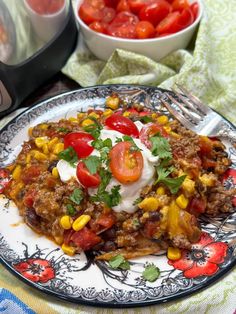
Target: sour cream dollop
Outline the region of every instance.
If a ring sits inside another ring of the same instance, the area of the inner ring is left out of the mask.
[[[155,167],[158,163],[159,157],[153,156],[151,152],[139,139],[133,138],[135,143],[141,151],[143,158],[143,166],[142,173],[138,181],[128,184],[123,184],[121,183],[113,177],[111,179],[106,189],[109,192],[115,185],[120,185],[120,191],[121,199],[120,203],[112,208],[115,212],[119,212],[124,211],[128,213],[134,213],[137,209],[137,205],[134,204],[136,200],[140,197],[140,194],[143,188],[148,185],[152,185],[154,181]],[[78,182],[76,175],[76,168],[72,167],[69,163],[61,159],[57,164],[57,168],[60,176],[60,178],[63,182],[67,182],[74,176]],[[116,143],[116,139],[123,138],[124,134],[114,130],[106,129],[102,129],[99,137],[103,140],[110,138],[114,147]],[[97,192],[97,188],[89,188],[88,191],[89,195],[95,195]],[[99,156],[99,152],[96,150],[94,150],[91,155]],[[138,125],[138,129],[142,126]]]

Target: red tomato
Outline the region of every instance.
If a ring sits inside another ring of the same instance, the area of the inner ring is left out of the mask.
[[[33,205],[36,195],[36,191],[34,190],[29,190],[29,192],[28,190],[24,196],[23,201],[23,202],[26,207],[31,208],[33,207]]]
[[[154,136],[155,134],[160,133],[160,135],[164,137],[168,137],[168,134],[163,127],[156,123],[148,123],[141,129],[140,134],[140,136],[139,137],[141,141],[147,148],[151,149],[152,145],[151,140],[150,142],[150,137]]]
[[[184,9],[188,9],[190,6],[188,0],[174,0],[172,4],[172,7],[174,11],[180,11],[180,12],[184,10]]]
[[[31,183],[42,173],[43,169],[43,168],[39,166],[35,166],[33,165],[28,168],[25,169],[21,176],[22,181],[26,184],[30,184]]]
[[[39,14],[45,15],[43,14],[52,14],[60,10],[64,4],[65,0],[27,0],[27,2],[32,9]]]
[[[181,30],[187,27],[193,23],[194,19],[192,11],[191,11],[190,8],[186,9],[185,9],[181,12],[178,23],[180,30]]]
[[[200,136],[199,139],[200,154],[203,155],[209,155],[207,156],[211,155],[213,147],[213,143],[211,139],[210,139],[206,136]]]
[[[102,22],[96,21],[92,23],[89,26],[89,28],[97,32],[105,34],[107,33],[106,28],[107,30],[108,24]]]
[[[0,169],[0,192],[1,194],[4,190],[9,184],[11,180],[10,175],[8,171],[4,169]]]
[[[116,13],[115,9],[107,7],[104,7],[102,10],[102,17],[101,21],[105,23],[110,23],[115,17]]]
[[[145,0],[128,0],[129,5],[130,9],[133,13],[138,15],[141,9],[147,5],[148,2],[149,4],[149,1]]]
[[[101,241],[101,238],[98,236],[92,231],[86,227],[84,227],[84,228],[76,232],[75,231],[71,237],[71,241],[76,245],[82,249],[84,251],[88,250],[90,249]]]
[[[132,151],[132,142],[120,142],[115,145],[111,150],[109,154],[110,160],[110,168],[113,175],[118,181],[124,184],[128,184],[137,181],[140,177],[142,173],[143,165],[143,157],[140,151]]]
[[[196,198],[196,197],[192,199],[188,207],[188,211],[192,214],[196,216],[197,216],[205,212],[206,206],[206,202],[205,200],[201,198]]]
[[[190,7],[191,10],[194,18],[195,21],[198,15],[199,7],[199,6],[197,2],[195,2],[191,4]]]
[[[79,162],[77,166],[76,173],[78,179],[82,185],[86,188],[97,188],[101,181],[100,177],[97,173],[95,174],[91,174],[88,170],[84,162]]]
[[[145,39],[154,37],[155,33],[155,29],[152,23],[151,23],[147,21],[139,21],[136,26],[136,30],[137,38],[140,39]]]
[[[154,2],[149,4],[141,9],[139,16],[140,20],[143,20],[151,22],[154,26],[155,26],[168,15],[171,11],[171,6],[167,1],[163,0],[157,0]]]
[[[115,37],[127,38],[132,39],[136,38],[136,34],[135,27],[138,22],[138,17],[133,14],[130,12],[121,11],[123,12],[118,13],[111,23],[110,24],[107,29],[108,34]]]
[[[106,6],[109,7],[116,8],[118,4],[119,0],[104,0]]]
[[[102,10],[105,6],[104,0],[85,0],[80,7],[78,13],[81,19],[88,25],[95,21],[100,21],[102,18]]]
[[[117,12],[128,11],[126,12],[130,11],[130,6],[129,8],[128,0],[120,0],[116,8],[116,9]]]
[[[144,226],[144,231],[145,235],[149,238],[153,238],[153,237],[157,230],[158,226],[157,222],[151,221],[147,221]]]
[[[136,137],[136,139],[139,135],[139,131],[137,127],[134,123],[134,122],[130,120],[130,119],[119,114],[115,114],[117,113],[113,114],[105,120],[105,125],[111,129],[118,131],[123,134]]]
[[[76,232],[72,229],[68,229],[70,230],[64,230],[64,244],[69,245],[71,241],[71,239],[72,235]]]
[[[52,1],[47,1],[48,3],[47,13],[50,14],[52,14],[59,11],[62,7],[64,5],[64,1],[66,0],[50,0]]]
[[[177,11],[169,14],[157,25],[156,30],[158,34],[171,34],[179,31],[180,29],[179,23],[180,13]]]
[[[84,132],[74,132],[67,134],[64,138],[64,145],[65,149],[69,147],[70,145],[76,151],[78,158],[84,158],[90,155],[92,152],[94,148],[90,145],[87,143],[94,140],[93,136],[88,133]]]
[[[115,223],[116,219],[114,215],[110,213],[111,214],[101,214],[97,220],[96,223],[106,228],[110,228]]]

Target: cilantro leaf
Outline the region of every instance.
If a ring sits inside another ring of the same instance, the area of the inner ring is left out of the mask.
[[[158,135],[156,135],[152,137],[151,136],[150,140],[152,143],[151,151],[154,156],[159,156],[160,158],[167,159],[171,159],[172,157],[171,148],[169,143],[167,139]]]
[[[89,133],[96,139],[98,139],[100,135],[100,133],[103,127],[102,126],[100,122],[95,118],[91,116],[88,117],[84,119],[90,118],[89,119],[94,121],[95,122],[83,128],[84,130],[85,131]]]
[[[85,159],[83,159],[83,161],[91,174],[93,174],[97,173],[98,169],[101,164],[101,161],[99,157],[98,156],[94,156],[92,155],[90,156]]]
[[[77,188],[73,190],[73,192],[69,198],[72,201],[76,204],[79,205],[81,202],[83,198],[83,191],[81,189]]]
[[[58,132],[65,133],[66,134],[70,132],[67,128],[61,127],[57,129]]]
[[[111,260],[109,262],[110,267],[114,268],[112,269],[116,269],[120,268],[124,270],[126,270],[130,269],[130,265],[128,261],[126,261],[124,257],[120,254],[117,255],[111,258]]]
[[[142,277],[147,281],[152,282],[156,281],[160,274],[160,271],[158,267],[157,268],[154,264],[150,264],[146,266],[144,271],[142,273]]]
[[[144,199],[140,197],[136,199],[133,203],[133,205],[136,205],[140,203],[140,202]]]
[[[70,146],[68,148],[60,152],[58,155],[59,158],[64,160],[68,162],[73,166],[74,166],[74,165],[78,160],[77,154],[76,153],[74,149]]]
[[[153,120],[150,116],[146,115],[147,116],[140,116],[139,120],[144,123],[154,122],[153,121]]]
[[[173,171],[173,167],[167,168],[168,169],[164,168],[163,167],[161,164],[156,168],[158,177],[154,184],[156,184],[159,182],[161,182],[167,186],[172,194],[176,194],[178,191],[183,182],[186,177],[186,175],[183,175],[179,177],[174,178],[168,177],[171,172]]]
[[[67,204],[66,207],[67,207],[67,211],[68,215],[73,216],[76,214],[76,210],[74,206],[71,204]]]
[[[111,207],[115,206],[119,204],[121,200],[121,196],[119,192],[120,190],[120,185],[118,185],[114,186],[111,190],[111,193],[109,194],[110,200],[110,207]]]

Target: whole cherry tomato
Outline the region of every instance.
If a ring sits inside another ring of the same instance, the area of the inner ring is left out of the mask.
[[[119,12],[126,11],[130,11],[130,9],[129,5],[128,0],[120,0],[116,8],[116,11]]]
[[[134,123],[134,122],[130,120],[130,119],[119,114],[115,114],[117,113],[113,114],[105,120],[105,125],[111,129],[118,131],[126,135],[137,137],[139,136],[139,131],[137,127]]]
[[[195,2],[191,4],[190,7],[191,10],[193,14],[194,19],[195,21],[198,15],[199,7],[199,6],[197,2]]]
[[[84,0],[82,4],[79,9],[79,11],[78,13],[80,17],[85,23],[89,25],[95,21],[99,21],[101,20],[103,16],[102,14],[102,10],[105,6],[105,4],[104,0]]]
[[[152,23],[155,26],[168,15],[171,11],[171,6],[167,1],[163,0],[156,0],[156,1],[147,5],[142,8],[139,14],[139,19],[142,20],[148,21]]]
[[[139,139],[140,137],[141,142],[148,148],[150,149],[152,146],[152,142],[151,144],[150,137],[151,137],[158,133],[160,133],[160,135],[164,137],[168,137],[168,134],[163,127],[156,123],[148,123],[141,129]]]
[[[79,162],[77,166],[76,173],[78,179],[82,185],[86,188],[97,188],[101,181],[100,177],[97,173],[95,174],[91,174],[84,163],[85,162]]]
[[[172,2],[172,7],[174,11],[180,11],[180,12],[184,10],[184,9],[188,9],[190,6],[188,0],[174,0],[173,4]]]
[[[94,148],[90,145],[87,143],[94,140],[94,138],[91,134],[84,132],[74,132],[67,134],[64,138],[64,145],[65,149],[69,147],[70,145],[76,151],[78,158],[84,158],[90,155],[92,152]]]
[[[154,37],[155,33],[155,29],[152,23],[151,23],[147,21],[139,21],[136,26],[136,30],[137,38],[140,39],[145,39]]]
[[[123,11],[119,13],[118,13],[111,23],[110,24],[107,29],[107,33],[112,36],[116,37],[127,38],[133,39],[136,38],[136,33],[135,29],[136,25],[139,21],[137,16],[136,16],[130,12]]]
[[[115,145],[111,150],[109,154],[110,162],[110,168],[113,175],[118,181],[124,184],[127,184],[135,182],[139,179],[142,173],[143,165],[143,157],[140,151],[132,150],[132,142],[123,141],[125,142],[120,142]]]
[[[181,12],[178,23],[180,30],[181,30],[187,27],[193,23],[194,19],[192,11],[191,11],[190,8],[186,9],[185,9]]]

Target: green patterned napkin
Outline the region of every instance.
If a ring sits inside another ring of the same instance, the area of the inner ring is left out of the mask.
[[[132,84],[141,84],[157,86],[164,88],[169,89],[177,82],[190,90],[204,102],[208,104],[234,123],[236,123],[236,39],[235,35],[236,25],[236,13],[235,0],[204,0],[204,14],[196,38],[194,47],[194,40],[188,50],[179,50],[174,52],[162,60],[158,63],[144,56],[118,49],[111,55],[110,59],[106,62],[99,60],[91,54],[85,45],[81,35],[76,52],[72,55],[63,69],[63,73],[76,81],[82,86],[89,86],[99,84],[117,84],[121,83]]]

